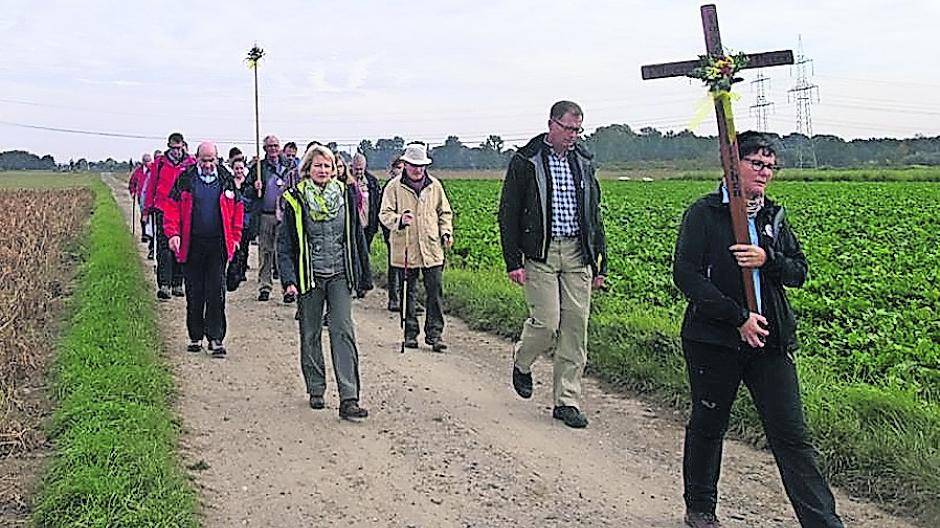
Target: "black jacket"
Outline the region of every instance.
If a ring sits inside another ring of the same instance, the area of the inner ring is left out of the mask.
[[[297,186],[293,186],[285,191],[285,203],[283,220],[279,225],[277,231],[277,254],[279,275],[283,287],[294,284],[302,295],[315,286],[313,274],[305,234],[305,221],[309,221],[306,203]],[[355,199],[352,189],[347,186],[344,211],[346,218],[344,223],[345,237],[348,242],[344,245],[345,255],[345,276],[350,291],[363,291],[373,289],[368,250],[359,217],[356,211]]]
[[[378,179],[367,170],[365,173],[369,195],[369,209],[368,224],[363,226],[364,232],[367,237],[372,237],[378,232],[380,224],[379,217],[379,213],[381,206],[383,188],[379,186]]]
[[[742,273],[729,247],[735,243],[729,206],[722,199],[720,191],[699,199],[684,214],[674,254],[673,278],[676,285],[689,300],[680,334],[685,339],[737,349],[742,342],[737,328],[750,316],[744,296]],[[768,320],[770,333],[766,343],[767,349],[788,352],[796,351],[797,346],[795,317],[789,305],[784,287],[801,287],[807,278],[808,265],[799,243],[786,220],[784,208],[765,199],[765,205],[758,213],[755,220],[761,246],[767,254],[767,261],[760,269],[762,313]]]
[[[510,162],[502,189],[499,211],[500,234],[504,261],[508,272],[524,267],[524,258],[545,262],[551,235],[552,180],[548,166],[548,151],[551,147],[545,144],[545,134],[540,134],[515,153]],[[601,197],[600,188],[590,154],[578,144],[568,155],[568,160],[575,182],[582,254],[585,264],[590,265],[595,276],[607,274],[606,238],[600,207]]]

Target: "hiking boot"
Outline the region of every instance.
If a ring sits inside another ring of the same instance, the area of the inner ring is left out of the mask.
[[[439,338],[435,339],[426,339],[425,342],[431,347],[433,352],[442,352],[447,349],[447,345]]]
[[[227,352],[224,346],[221,341],[217,340],[210,340],[208,348],[210,356],[214,358],[224,358]]]
[[[417,349],[418,347],[418,343],[416,338],[405,338],[403,345],[406,348],[413,349]]]
[[[186,349],[189,352],[202,352],[202,340],[192,340]]]
[[[258,301],[268,301],[270,297],[270,292],[266,290],[261,290],[258,297]]]
[[[179,286],[173,286],[172,289],[172,296],[177,297],[184,297],[185,295],[184,289],[182,285],[177,285]]]
[[[323,395],[309,395],[309,406],[313,409],[320,410],[325,408],[325,403]]]
[[[357,400],[353,399],[342,400],[339,409],[339,414],[340,418],[350,420],[362,419],[368,417],[368,411],[365,409],[360,407]]]
[[[519,396],[525,399],[531,398],[533,391],[533,384],[531,372],[529,373],[522,373],[514,364],[512,375],[512,383],[513,387]]]
[[[692,528],[718,528],[722,525],[714,513],[706,512],[696,512],[688,509],[686,512],[684,521],[686,526]]]
[[[285,293],[283,297],[283,303],[285,304],[289,304],[294,303],[296,299],[294,294],[289,293]]]
[[[171,299],[171,292],[169,287],[165,286],[160,286],[157,293],[157,300],[167,300]]]
[[[569,427],[576,428],[585,428],[588,424],[588,420],[584,414],[576,407],[572,406],[555,406],[553,410],[553,418],[561,420]]]

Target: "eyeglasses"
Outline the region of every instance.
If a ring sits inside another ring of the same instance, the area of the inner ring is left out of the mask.
[[[567,132],[573,132],[577,134],[580,134],[584,132],[584,128],[577,126],[569,126],[562,123],[558,120],[553,118],[550,120]]]
[[[264,145],[265,150],[266,149],[271,148],[277,148],[280,146],[277,144],[266,144],[268,145]]]
[[[779,171],[781,168],[781,166],[776,164],[771,164],[763,162],[763,161],[750,158],[743,158],[742,161],[746,161],[751,165],[752,169],[758,172],[766,168],[772,172]]]

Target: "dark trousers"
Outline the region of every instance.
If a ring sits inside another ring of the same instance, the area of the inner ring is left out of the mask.
[[[170,286],[176,287],[182,286],[184,278],[182,266],[176,259],[175,255],[169,247],[168,239],[164,231],[163,213],[157,210],[154,214],[154,228],[157,240],[156,250],[157,270],[157,283],[159,287]]]
[[[407,292],[407,301],[405,307],[405,330],[404,334],[406,339],[416,338],[419,333],[419,326],[416,314],[416,299],[418,274],[421,273],[426,293],[426,312],[424,328],[426,342],[433,342],[440,339],[444,328],[444,322],[442,304],[442,283],[443,265],[427,268],[409,269],[406,278],[404,268],[397,268],[400,282],[406,284]]]
[[[187,310],[187,330],[191,340],[198,341],[205,337],[211,340],[223,341],[226,331],[223,279],[226,261],[226,252],[222,237],[202,238],[195,237],[191,240],[185,269]]]
[[[815,461],[816,451],[809,442],[804,419],[795,365],[788,355],[776,350],[760,351],[743,345],[737,350],[683,339],[683,347],[691,389],[692,411],[686,430],[683,465],[685,502],[690,511],[715,512],[723,442],[733,402],[742,381],[748,388],[759,414],[787,494],[803,528],[842,528],[843,524],[835,511],[835,503],[830,489]]]
[[[250,238],[247,230],[243,230],[239,245],[234,254],[232,260],[227,264],[226,279],[226,289],[229,291],[235,291],[240,283],[246,280],[246,275],[248,262]]]
[[[392,266],[391,261],[391,250],[387,235],[385,238],[387,253],[387,281],[388,303],[391,306],[400,306],[401,298],[401,277],[400,275],[403,270]]]

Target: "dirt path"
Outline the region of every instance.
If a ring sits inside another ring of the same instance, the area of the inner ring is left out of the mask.
[[[604,526],[681,527],[681,425],[674,414],[622,395],[605,392],[594,379],[586,382],[585,409],[592,421],[588,430],[571,430],[550,418],[550,369],[543,361],[535,366],[536,396],[527,402],[516,397],[509,385],[510,342],[468,329],[461,321],[449,316],[445,336],[451,347],[447,354],[433,354],[427,348],[400,355],[397,315],[384,311],[383,292],[376,292],[354,306],[361,357],[363,404],[373,414],[362,425],[340,421],[333,377],[328,378],[327,410],[313,411],[308,407],[299,370],[298,334],[293,305],[256,302],[256,284],[253,278],[227,298],[229,356],[224,361],[185,352],[184,301],[180,298],[159,305],[160,325],[180,392],[176,405],[183,424],[182,457],[187,466],[204,462],[209,468],[191,472],[201,495],[203,523],[207,526],[379,526],[430,527]],[[770,454],[730,441],[725,448],[720,513],[728,527],[799,526],[785,498]],[[837,501],[848,527],[908,527],[913,525],[838,493]],[[109,179],[126,214],[130,208],[124,185]]]

